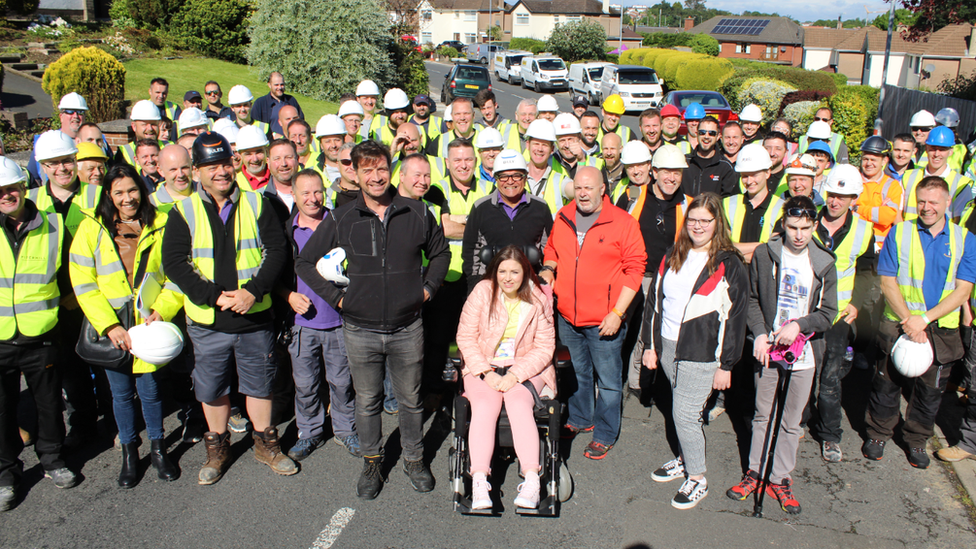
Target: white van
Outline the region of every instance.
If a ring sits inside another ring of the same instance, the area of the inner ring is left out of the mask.
[[[595,105],[599,104],[600,94],[600,88],[604,67],[612,64],[605,62],[591,62],[589,63],[575,63],[570,66],[569,71],[569,85],[572,95],[582,95],[586,97],[591,105]]]
[[[662,99],[663,93],[661,82],[655,70],[647,67],[634,65],[611,65],[604,68],[600,90],[601,104],[606,97],[615,94],[619,94],[623,100],[626,111],[641,111],[645,109],[658,106]]]
[[[568,71],[564,62],[561,58],[553,56],[540,56],[536,57],[527,57],[522,59],[519,82],[523,88],[530,88],[537,92],[544,90],[568,90]]]
[[[465,49],[467,61],[488,65],[488,60],[495,56],[496,53],[505,52],[505,46],[490,44],[469,44]]]
[[[504,81],[515,84],[519,82],[521,67],[521,62],[524,57],[532,57],[531,52],[516,50],[499,52],[495,55],[494,68],[495,75],[498,80]]]

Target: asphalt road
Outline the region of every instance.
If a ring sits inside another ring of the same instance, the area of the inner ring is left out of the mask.
[[[6,71],[4,75],[3,88],[0,100],[4,109],[16,112],[27,112],[30,119],[41,117],[50,117],[53,111],[53,106],[50,96],[43,91],[41,84],[10,72]]]

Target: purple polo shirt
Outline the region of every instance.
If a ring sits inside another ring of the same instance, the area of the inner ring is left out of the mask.
[[[224,202],[224,206],[219,209],[219,215],[225,226],[229,217],[230,212],[233,206],[233,202],[229,199]]]
[[[304,282],[301,277],[297,277],[297,292],[306,296],[310,299],[311,305],[308,311],[303,315],[295,314],[294,324],[299,326],[322,330],[335,328],[342,325],[341,316],[323,299]],[[314,232],[314,229],[300,227],[297,214],[293,222],[293,236],[299,251],[304,247]]]
[[[514,208],[508,205],[509,204],[499,197],[499,203],[502,207],[504,212],[508,215],[509,219],[513,221],[517,211],[518,207],[522,204],[528,203],[529,199],[527,193],[523,191],[520,201],[516,204]]]

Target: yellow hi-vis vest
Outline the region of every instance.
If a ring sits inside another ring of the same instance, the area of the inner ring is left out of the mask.
[[[74,236],[80,224],[85,217],[84,211],[94,209],[99,204],[101,187],[96,185],[81,183],[73,198],[67,213],[64,217],[63,222],[64,227],[70,237]],[[46,186],[43,186],[29,190],[28,198],[35,203],[39,211],[49,213],[55,213],[54,202]]]
[[[837,162],[837,156],[840,150],[841,145],[844,141],[844,137],[842,135],[835,132],[831,132],[831,137],[828,144],[833,158],[833,162]],[[799,141],[798,154],[802,154],[805,153],[809,146],[809,141],[807,135],[802,135]]]
[[[961,217],[970,195],[963,192],[972,186],[973,181],[950,169],[941,176],[949,184],[950,206],[948,212],[950,219],[957,220]],[[902,182],[905,189],[905,208],[903,214],[905,222],[918,218],[917,207],[916,186],[928,175],[925,168],[916,168],[905,173]]]
[[[905,221],[894,226],[898,249],[899,267],[895,278],[901,293],[911,314],[923,314],[928,310],[923,293],[923,280],[925,272],[925,256],[918,235],[917,221]],[[967,230],[947,221],[945,228],[949,235],[949,244],[952,257],[943,288],[940,301],[948,297],[955,288],[956,272],[964,251]],[[945,329],[954,329],[959,327],[959,311],[954,311],[938,320],[938,326]],[[889,320],[901,321],[886,302],[885,315]]]
[[[471,185],[466,197],[461,192],[454,190],[448,175],[442,180],[432,184],[439,186],[447,199],[452,215],[469,215],[475,203],[481,198],[489,194],[481,186],[477,178],[472,178]],[[446,283],[459,280],[462,275],[462,239],[448,239],[451,256],[448,273],[445,278]],[[438,221],[440,226],[440,211],[438,207],[437,211]]]
[[[57,325],[60,295],[57,283],[57,273],[61,264],[61,250],[63,235],[63,224],[57,213],[38,210],[37,214],[38,226],[27,233],[15,257],[8,238],[0,238],[0,341],[12,340],[18,333],[31,338],[47,333]]]
[[[745,211],[744,200],[748,200],[747,194],[729,196],[723,199],[723,207],[731,229],[731,238],[733,242],[739,243],[744,223]],[[773,195],[762,218],[762,229],[760,235],[760,243],[768,242],[776,222],[782,217],[783,200]]]
[[[256,222],[263,211],[264,198],[260,193],[238,191],[239,195],[233,222],[236,248],[236,265],[238,281],[238,288],[242,288],[259,270],[263,263],[263,246]],[[214,255],[214,232],[199,192],[177,203],[173,211],[182,215],[187,224],[192,240],[191,261],[197,273],[206,280],[213,281],[215,276]],[[187,317],[200,325],[212,325],[215,321],[215,311],[208,305],[195,303],[186,298],[184,306]],[[271,296],[266,294],[262,296],[255,296],[257,300],[248,313],[258,313],[271,307]]]
[[[612,131],[619,136],[622,142],[621,146],[632,140],[633,134],[632,130],[620,123],[618,123],[617,127]],[[602,139],[606,134],[602,124],[601,124],[598,131],[597,142],[602,144]]]
[[[862,219],[855,213],[849,211],[848,215],[852,216],[851,226],[844,238],[833,251],[836,257],[835,266],[837,274],[837,290],[838,316],[833,320],[835,324],[839,321],[843,312],[851,301],[853,294],[855,280],[856,260],[867,251],[873,231],[873,224]],[[814,237],[820,240],[819,234],[814,230]]]
[[[429,155],[425,155],[430,165],[431,171],[431,185],[440,185],[440,181],[448,176],[447,162],[445,158],[438,157]],[[397,155],[392,160],[390,182],[395,187],[399,187],[401,170],[403,165],[401,155]]]
[[[156,207],[158,212],[168,213],[175,205],[177,201],[186,198],[186,196],[180,195],[173,196],[166,188],[165,184],[161,184],[157,189],[150,197],[150,202]],[[194,193],[199,185],[194,181],[188,190]]]
[[[560,163],[550,156],[548,173],[542,183],[536,187],[542,188],[533,188],[528,178],[526,180],[526,189],[529,193],[540,197],[547,203],[554,219],[558,212],[567,202],[563,195],[562,189],[564,182],[568,175]],[[542,190],[538,194],[536,190]]]
[[[514,121],[507,124],[503,128],[499,130],[502,135],[503,142],[506,143],[505,148],[514,150],[525,153],[526,145],[519,132],[519,125]]]

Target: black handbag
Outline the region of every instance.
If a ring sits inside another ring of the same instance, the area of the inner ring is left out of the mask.
[[[90,364],[112,370],[131,370],[132,355],[127,351],[116,348],[109,337],[99,334],[94,328],[86,316],[83,316],[80,334],[76,346],[76,352],[81,359]],[[132,301],[128,301],[117,313],[122,328],[129,329],[133,321]]]

